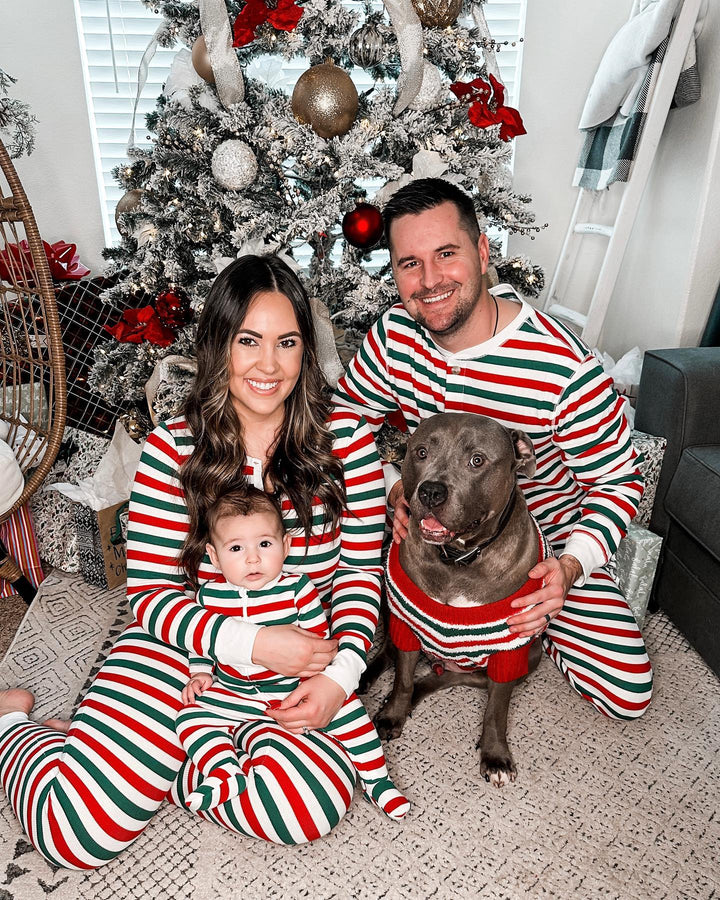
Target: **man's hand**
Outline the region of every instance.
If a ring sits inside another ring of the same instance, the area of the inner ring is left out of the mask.
[[[301,683],[276,709],[268,709],[267,714],[292,733],[298,734],[307,729],[311,730],[323,728],[333,719],[345,701],[346,697],[345,692],[337,683],[327,676],[319,674]]]
[[[269,670],[285,676],[310,677],[323,671],[336,655],[338,642],[334,639],[324,640],[318,635],[294,625],[276,625],[262,628],[258,631],[253,647],[252,662]]]
[[[196,698],[204,693],[213,683],[213,677],[208,673],[198,673],[190,678],[183,690],[181,695],[183,704],[187,705],[195,701]]]
[[[408,527],[410,515],[410,509],[405,499],[402,481],[399,480],[394,484],[389,493],[387,503],[394,510],[393,525],[393,540],[398,544],[408,535]]]
[[[560,611],[571,586],[583,573],[582,567],[576,558],[566,554],[557,559],[550,557],[534,566],[529,573],[529,577],[543,580],[543,587],[539,590],[512,601],[511,607],[524,607],[524,611],[507,619],[510,632],[526,638],[538,634],[546,629],[550,622]]]

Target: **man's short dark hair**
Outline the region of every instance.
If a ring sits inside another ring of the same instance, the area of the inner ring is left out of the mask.
[[[284,524],[281,511],[278,505],[270,495],[252,486],[248,486],[241,489],[232,491],[221,496],[214,501],[207,510],[206,517],[210,539],[218,523],[223,518],[238,516],[246,516],[259,513],[269,513],[275,516],[280,532],[284,533]]]
[[[480,233],[475,207],[471,196],[452,183],[440,178],[415,179],[394,193],[385,206],[383,212],[386,240],[390,247],[390,228],[393,221],[399,217],[408,214],[417,214],[436,207],[446,202],[451,202],[457,208],[461,227],[467,232],[474,243],[478,240]]]

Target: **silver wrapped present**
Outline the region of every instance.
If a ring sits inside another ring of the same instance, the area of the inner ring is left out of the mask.
[[[633,429],[631,437],[634,448],[641,454],[640,467],[645,483],[644,493],[639,506],[638,512],[634,520],[636,524],[647,527],[649,524],[665,450],[667,442],[666,438],[650,435]]]
[[[634,522],[630,524],[627,535],[620,543],[616,554],[618,581],[639,626],[643,626],[662,541],[661,537]]]

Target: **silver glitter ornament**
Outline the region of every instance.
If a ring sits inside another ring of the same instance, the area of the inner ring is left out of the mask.
[[[348,45],[348,53],[352,61],[357,65],[365,69],[372,67],[382,61],[386,55],[385,36],[378,25],[371,24],[365,24],[351,34]]]
[[[445,88],[440,70],[433,64],[424,60],[422,81],[420,89],[415,98],[410,105],[411,109],[420,111],[427,110],[437,105],[442,98],[445,92]]]
[[[454,24],[462,9],[462,0],[412,0],[412,4],[422,24],[427,27],[438,27],[443,28]]]
[[[309,124],[319,136],[326,139],[345,134],[355,121],[358,105],[357,89],[346,71],[330,62],[312,66],[301,76],[295,86],[291,101],[293,116],[303,124]]]
[[[213,153],[211,164],[212,173],[218,183],[223,187],[229,190],[242,190],[250,186],[255,180],[258,169],[257,160],[253,151],[245,142],[238,140],[229,140],[220,144]]]

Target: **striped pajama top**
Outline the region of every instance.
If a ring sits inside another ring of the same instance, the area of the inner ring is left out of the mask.
[[[309,576],[329,617],[331,634],[339,641],[338,659],[343,653],[355,654],[364,663],[377,625],[382,574],[381,549],[385,515],[385,493],[380,463],[371,430],[358,413],[335,407],[327,424],[333,436],[333,454],[342,461],[348,505],[334,531],[324,526],[322,508],[318,499],[314,505],[313,530],[309,547],[288,497],[282,498],[282,515],[291,538],[291,546],[284,569]],[[194,441],[184,418],[175,418],[156,427],[145,443],[131,495],[127,549],[127,584],[129,603],[140,626],[154,637],[195,656],[216,658],[215,645],[218,631],[227,617],[199,606],[176,561],[188,530],[188,513],[177,471],[193,451]],[[247,479],[262,485],[259,461],[249,461],[244,474]],[[200,583],[218,577],[206,554],[199,572]]]
[[[262,625],[297,625],[324,638],[328,637],[328,624],[316,590],[305,574],[281,572],[275,579],[257,590],[243,588],[230,583],[221,577],[203,584],[198,591],[197,602],[207,610],[227,616],[239,617]],[[213,673],[218,684],[226,689],[252,696],[264,690],[275,691],[280,686],[288,686],[292,690],[299,682],[299,678],[283,676],[257,665],[235,667],[215,662],[211,659],[190,655],[190,674]]]
[[[399,303],[392,307],[374,325],[336,388],[335,400],[362,413],[375,431],[380,428],[386,416],[400,411],[410,432],[424,419],[441,412],[473,412],[491,417],[510,428],[523,430],[533,443],[538,468],[532,478],[518,478],[530,510],[556,551],[563,548],[579,560],[586,575],[611,558],[636,511],[644,489],[622,403],[595,356],[566,326],[522,301],[509,285],[499,285],[490,293],[519,303],[517,318],[488,341],[453,354],[441,349]]]

